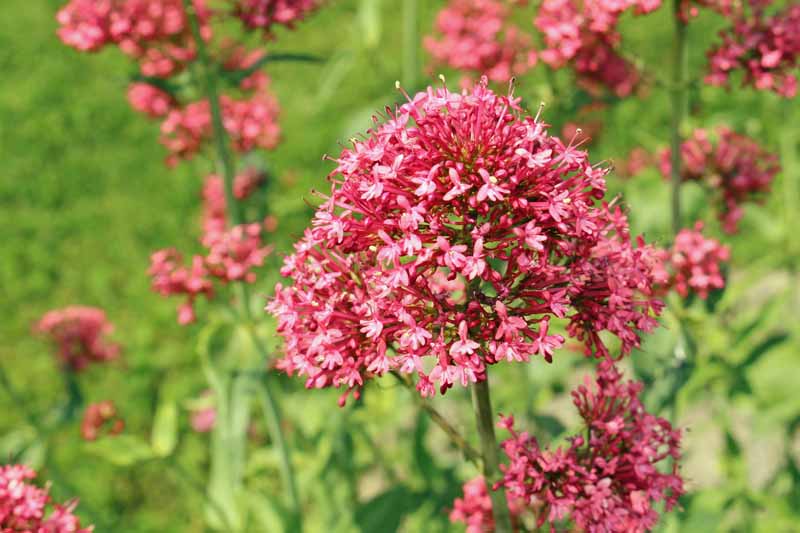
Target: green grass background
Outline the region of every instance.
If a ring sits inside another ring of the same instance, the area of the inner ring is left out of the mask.
[[[0,276],[0,363],[33,413],[45,413],[63,396],[63,384],[48,346],[31,334],[31,325],[47,310],[72,304],[102,306],[117,327],[115,336],[125,347],[123,362],[79,376],[87,400],[116,399],[127,421],[127,432],[147,435],[158,399],[166,394],[181,400],[198,395],[206,386],[197,366],[195,339],[200,326],[181,328],[175,323],[174,302],[151,293],[146,272],[150,252],[170,245],[186,251],[197,249],[200,185],[211,163],[202,157],[171,170],[164,167],[157,126],[130,110],[123,95],[133,66],[113,49],[89,56],[64,47],[56,37],[54,16],[62,1],[8,2],[0,19]],[[686,472],[694,492],[663,527],[675,531],[794,531],[800,514],[798,362],[798,183],[798,103],[747,90],[733,93],[701,86],[692,90],[693,126],[727,123],[753,136],[780,154],[784,168],[764,206],[749,206],[739,235],[725,238],[733,248],[731,282],[713,318],[697,301],[692,307],[698,363],[678,401],[677,419],[689,428]],[[284,382],[285,410],[305,428],[298,459],[311,531],[450,531],[443,508],[459,490],[458,483],[473,474],[414,410],[408,395],[388,382],[367,391],[363,407],[338,410],[333,393],[303,391],[298,383]],[[399,99],[393,82],[400,78],[411,91],[416,81],[403,79],[402,2],[340,1],[321,11],[293,32],[280,31],[268,50],[315,53],[327,59],[325,65],[277,64],[269,68],[282,109],[283,145],[265,157],[277,181],[268,202],[281,221],[275,245],[285,252],[310,218],[311,187],[325,189],[325,176],[333,167],[320,156],[339,153],[338,143],[367,128],[372,114]],[[26,452],[25,458],[41,467],[57,498],[81,496],[81,513],[98,522],[98,531],[203,531],[203,501],[186,480],[155,462],[119,469],[88,453],[78,437],[77,421]],[[664,87],[655,86],[644,99],[628,99],[603,112],[605,128],[591,150],[594,161],[620,159],[634,146],[663,147],[668,139],[669,106]],[[567,353],[548,368],[538,361],[528,365],[521,382],[517,370],[498,369],[497,410],[523,412],[532,421],[542,413],[569,421],[569,407],[564,392],[581,360]],[[611,176],[611,189],[624,195],[635,229],[662,243],[669,239],[667,186],[653,170],[628,182]],[[671,32],[666,8],[645,19],[624,19],[625,50],[641,56],[649,69],[665,78]],[[544,115],[557,126],[569,118],[570,76],[563,72],[555,76],[556,95],[547,91],[543,68],[520,80],[517,91],[533,109],[539,99],[555,99]],[[635,356],[645,376],[669,361],[668,353],[676,331],[668,326]],[[207,468],[206,438],[184,430],[178,460],[202,480]],[[30,436],[21,411],[0,395],[2,450]],[[699,73],[704,64],[703,52],[720,23],[704,16],[691,26],[692,72]],[[267,494],[276,492],[274,459],[256,444],[250,482]],[[719,234],[701,191],[686,187],[687,222],[705,216],[713,233]],[[437,404],[468,432],[470,410],[457,407],[466,397],[454,392]],[[420,32],[428,33],[438,2],[420,2]],[[270,273],[256,291],[265,296],[276,277]],[[416,83],[422,88],[429,80],[421,70]],[[450,85],[457,85],[458,73],[447,73]],[[189,425],[182,410],[181,427]]]

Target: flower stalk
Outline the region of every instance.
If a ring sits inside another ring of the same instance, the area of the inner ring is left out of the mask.
[[[499,447],[496,441],[488,378],[488,373],[486,379],[473,384],[471,388],[472,401],[481,443],[482,461],[482,472],[490,494],[496,533],[512,533],[511,520],[504,488],[500,486],[496,490],[492,490],[494,483],[500,480],[499,461]]]
[[[204,90],[209,103],[212,120],[212,133],[223,180],[227,214],[230,226],[235,226],[243,223],[241,211],[233,192],[235,169],[233,158],[229,149],[227,135],[223,120],[215,73],[212,68],[205,42],[201,34],[199,21],[191,0],[183,0],[184,6],[197,50],[197,56],[201,67]],[[293,521],[289,530],[293,532],[302,532],[302,522],[298,489],[287,443],[281,427],[281,413],[266,374],[258,390],[258,400],[264,412],[266,421],[272,440],[278,451],[281,463],[281,474],[288,493],[293,516]],[[238,283],[238,288],[244,319],[253,342],[261,356],[262,363],[266,364],[269,354],[261,342],[252,324],[249,293],[245,283]]]
[[[687,23],[682,13],[682,0],[673,0],[674,6],[674,26],[675,36],[673,52],[672,81],[670,93],[672,111],[671,120],[671,217],[673,234],[676,235],[681,230],[681,205],[680,192],[682,180],[681,169],[682,160],[681,151],[681,129],[687,110],[687,100],[686,85],[688,65],[688,56]]]

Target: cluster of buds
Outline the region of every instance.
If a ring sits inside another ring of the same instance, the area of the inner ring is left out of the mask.
[[[783,11],[768,17],[763,10],[767,2],[760,0],[750,0],[751,9],[748,14],[739,9],[735,14],[731,14],[732,26],[721,32],[722,43],[708,52],[709,62],[709,72],[705,79],[708,84],[720,86],[729,86],[731,74],[737,71],[743,72],[743,84],[752,86],[759,90],[770,90],[789,99],[797,94],[797,78],[793,71],[797,68],[800,55],[800,4],[788,5]]]
[[[81,51],[90,52],[99,50],[109,44],[117,45],[121,51],[137,60],[143,75],[153,77],[166,78],[180,71],[195,58],[196,51],[182,0],[72,0],[59,11],[57,17],[60,27],[57,34],[65,44]],[[192,0],[200,22],[203,39],[211,39],[211,29],[209,25],[211,14],[204,0]]]
[[[47,312],[38,322],[33,329],[37,332],[47,337],[56,345],[61,363],[68,369],[74,371],[84,370],[90,363],[103,363],[118,358],[120,351],[120,346],[108,339],[108,335],[113,332],[113,326],[107,319],[105,312],[98,308],[82,306],[71,306],[64,308]]]
[[[735,233],[738,229],[738,222],[744,214],[740,204],[759,198],[768,191],[775,176],[780,170],[778,158],[775,154],[766,151],[753,139],[734,132],[728,128],[721,127],[716,130],[717,141],[713,143],[706,129],[698,129],[681,145],[682,176],[685,181],[701,181],[711,189],[719,194],[719,217],[724,230],[729,233]],[[671,171],[671,151],[667,149],[661,153],[660,168],[663,176],[669,176]]]
[[[82,420],[80,429],[82,438],[88,441],[95,441],[102,433],[108,435],[116,435],[122,432],[125,426],[124,420],[118,416],[118,411],[113,401],[109,400],[89,404],[86,409]]]
[[[585,433],[570,437],[568,448],[543,449],[535,437],[515,430],[513,417],[501,417],[500,426],[511,432],[511,437],[501,444],[509,463],[502,466],[503,478],[497,485],[505,488],[513,516],[528,513],[535,517],[537,529],[547,523],[554,531],[571,522],[578,530],[590,532],[624,531],[649,532],[656,524],[659,516],[656,506],[662,501],[667,511],[674,507],[684,491],[683,481],[678,471],[681,434],[666,421],[647,412],[640,401],[641,383],[623,381],[621,373],[607,360],[600,364],[594,383],[587,377],[586,383],[572,392],[573,401],[585,425]],[[450,518],[467,523],[492,526],[491,509],[477,504],[480,491],[473,480],[465,485],[465,496]],[[468,507],[464,503],[469,501],[474,503]],[[476,531],[492,531],[488,528]]]
[[[332,190],[281,271],[293,283],[278,287],[268,309],[277,317],[287,353],[277,366],[288,373],[306,376],[307,387],[345,387],[348,391],[362,386],[365,379],[394,370],[417,376],[417,389],[424,395],[485,379],[486,365],[504,361],[526,361],[537,355],[549,361],[565,339],[551,329],[551,320],[566,325],[566,332],[584,343],[587,355],[611,356],[599,334],[604,330],[619,338],[621,355],[639,344],[639,332],[653,329],[662,304],[653,296],[654,250],[630,239],[627,220],[619,209],[602,203],[606,170],[590,165],[586,153],[547,134],[546,124],[523,113],[512,93],[501,97],[487,88],[487,78],[460,93],[431,88],[411,98],[340,155],[331,176]],[[448,292],[442,278],[464,288],[461,295]]]
[[[77,505],[76,501],[59,504],[53,503],[47,487],[41,488],[31,483],[36,477],[36,473],[28,467],[21,465],[2,465],[0,469],[0,531],[9,533],[20,532],[43,533],[91,533],[94,526],[82,527],[79,518],[73,514]]]
[[[489,80],[503,82],[508,80],[513,76],[521,75],[536,64],[537,57],[532,45],[531,37],[522,33],[518,27],[511,23],[512,7],[507,0],[451,0],[448,4],[437,16],[436,27],[440,36],[427,36],[423,43],[434,59],[433,67],[444,66],[488,76]]]

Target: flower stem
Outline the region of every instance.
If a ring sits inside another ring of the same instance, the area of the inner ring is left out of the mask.
[[[688,55],[687,24],[682,14],[682,0],[674,0],[674,22],[675,36],[673,54],[673,76],[671,88],[671,105],[672,109],[671,124],[671,217],[673,234],[677,234],[681,228],[681,205],[680,192],[682,180],[681,171],[681,146],[682,142],[681,129],[687,109],[686,83],[688,66]]]
[[[499,480],[499,447],[496,440],[494,429],[494,420],[490,397],[488,377],[488,372],[486,379],[473,384],[471,388],[472,399],[478,430],[480,437],[482,453],[482,471],[486,485],[492,501],[492,507],[496,533],[511,533],[512,531],[510,515],[504,489],[500,487],[496,490],[492,490],[494,483]]]
[[[215,73],[212,68],[205,42],[202,36],[200,25],[192,0],[182,0],[197,50],[197,57],[201,66],[204,89],[209,103],[212,121],[212,132],[218,160],[221,164],[227,211],[231,225],[237,225],[242,223],[241,213],[233,193],[233,183],[235,176],[235,168],[233,159],[228,146],[227,134],[224,126],[219,96],[217,89]]]
[[[421,397],[415,390],[408,377],[393,370],[392,374],[409,389],[415,401],[420,408],[426,412],[433,422],[439,426],[449,438],[453,444],[461,450],[467,460],[479,466],[481,459],[481,454],[471,446],[455,427],[451,425],[443,415],[436,410],[430,402]]]

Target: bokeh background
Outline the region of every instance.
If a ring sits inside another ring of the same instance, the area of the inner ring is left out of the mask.
[[[171,170],[164,166],[165,150],[157,143],[158,127],[130,109],[124,95],[133,66],[113,49],[96,55],[79,54],[61,44],[55,35],[58,0],[4,3],[0,20],[0,262],[0,364],[32,412],[45,412],[64,398],[64,382],[48,345],[31,333],[31,325],[47,310],[76,303],[103,307],[117,328],[113,337],[125,346],[122,360],[79,376],[86,401],[114,398],[127,422],[126,433],[147,437],[160,399],[171,398],[180,406],[180,443],[168,466],[160,462],[113,463],[104,451],[81,441],[76,423],[45,436],[37,435],[8,397],[0,395],[0,455],[19,458],[40,469],[57,499],[80,496],[80,515],[97,524],[97,532],[204,531],[202,484],[208,467],[208,436],[189,430],[189,407],[206,387],[197,359],[197,336],[203,324],[183,328],[175,322],[174,303],[151,292],[146,271],[151,251],[172,245],[187,252],[198,249],[201,184],[210,162],[200,158]],[[690,487],[681,509],[662,521],[662,531],[797,531],[800,515],[800,292],[798,288],[800,257],[799,111],[797,102],[750,90],[732,92],[695,84],[691,92],[691,126],[731,125],[780,155],[783,169],[764,205],[748,206],[738,235],[722,236],[700,188],[684,186],[685,222],[705,217],[712,233],[731,245],[732,255],[727,288],[687,307],[684,330],[667,314],[663,325],[625,365],[648,384],[647,404],[686,430],[684,474]],[[439,81],[424,66],[428,59],[420,43],[442,1],[419,1],[416,46],[409,50],[402,1],[339,0],[315,14],[291,32],[281,29],[268,50],[310,53],[325,58],[322,64],[275,63],[267,68],[282,109],[283,144],[264,157],[272,177],[267,202],[279,221],[275,254],[255,290],[266,299],[277,279],[276,266],[310,219],[315,203],[311,188],[324,189],[332,164],[321,159],[370,125],[370,115],[402,98],[393,87],[399,78],[409,92]],[[408,392],[389,377],[367,387],[363,400],[340,410],[335,391],[303,391],[300,381],[281,380],[281,395],[307,513],[308,532],[459,531],[447,521],[447,509],[465,481],[475,475],[424,415],[419,415]],[[492,378],[496,411],[513,412],[547,442],[576,425],[567,392],[591,367],[579,353],[564,349],[553,364],[499,365]],[[654,85],[646,95],[613,104],[595,115],[603,124],[590,146],[592,160],[612,163],[639,145],[653,152],[668,145],[670,109],[665,88]],[[658,243],[670,240],[668,185],[653,168],[629,180],[611,174],[610,187],[628,206],[633,230]],[[568,73],[547,74],[543,65],[518,81],[516,90],[531,110],[546,101],[545,118],[557,130],[573,118],[582,100]],[[247,482],[254,490],[252,531],[270,531],[271,516],[282,511],[268,497],[279,490],[278,462],[262,427],[255,425],[249,447]],[[668,9],[644,18],[623,18],[626,51],[639,57],[650,70],[665,76],[672,33]],[[713,17],[701,18],[690,26],[691,72],[698,76],[718,27]],[[475,438],[466,392],[455,389],[435,405],[469,436]],[[445,72],[450,85],[458,84],[459,73]]]

